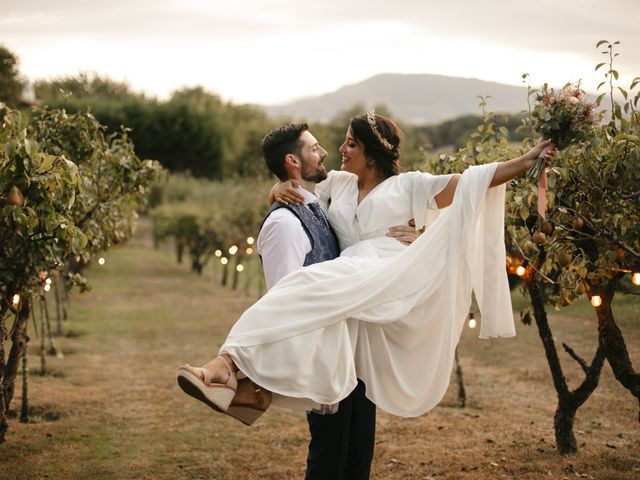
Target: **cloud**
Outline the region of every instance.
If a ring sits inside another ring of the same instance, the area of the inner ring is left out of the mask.
[[[549,77],[566,78],[593,75],[593,66],[602,59],[594,44],[602,38],[622,41],[616,63],[627,80],[640,74],[640,45],[636,34],[640,8],[638,0],[610,0],[605,4],[590,0],[578,2],[488,0],[483,2],[456,0],[433,2],[409,0],[332,0],[301,2],[290,0],[108,0],[3,0],[3,13],[0,19],[1,42],[17,52],[28,75],[47,76],[92,69],[119,78],[128,77],[136,86],[157,94],[185,83],[199,83],[219,91],[225,96],[251,98],[242,91],[282,98],[326,91],[380,72],[435,73],[469,76],[514,83],[522,72],[536,70]]]

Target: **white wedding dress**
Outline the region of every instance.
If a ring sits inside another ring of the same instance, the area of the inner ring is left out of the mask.
[[[515,329],[505,266],[504,231],[504,185],[489,189],[497,163],[468,168],[461,176],[452,205],[437,215],[434,196],[446,186],[451,177],[412,172],[390,177],[376,187],[357,205],[357,176],[344,172],[330,172],[328,179],[317,186],[317,193],[321,201],[329,201],[328,217],[338,237],[342,251],[340,258],[306,267],[287,275],[242,315],[230,332],[220,352],[230,354],[241,372],[291,406],[306,409],[339,402],[351,392],[359,378],[365,382],[367,397],[383,410],[399,416],[417,416],[434,407],[447,391],[455,351],[469,310],[473,289],[481,312],[480,337],[514,336]],[[385,235],[389,227],[406,223],[414,217],[419,228],[429,222],[433,221],[413,244],[407,247]]]

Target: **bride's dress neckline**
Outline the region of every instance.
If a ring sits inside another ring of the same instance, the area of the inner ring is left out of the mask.
[[[360,199],[359,200],[359,195],[360,191],[358,187],[357,175],[356,178],[356,182],[354,183],[356,191],[356,206],[358,207],[376,190],[383,184],[395,176],[395,175],[386,178],[373,187],[365,196]]]

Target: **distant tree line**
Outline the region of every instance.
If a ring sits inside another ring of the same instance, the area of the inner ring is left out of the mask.
[[[188,172],[195,176],[219,180],[236,176],[267,176],[259,145],[264,134],[270,129],[289,120],[285,118],[271,119],[258,107],[225,102],[218,96],[199,87],[179,89],[167,100],[161,100],[133,91],[128,84],[97,75],[84,73],[80,75],[35,81],[35,93],[40,105],[52,108],[62,108],[71,113],[89,112],[112,132],[118,132],[125,126],[139,157],[156,159],[171,172]],[[437,150],[452,151],[464,146],[469,136],[483,122],[480,115],[468,115],[434,125],[401,125],[406,135],[403,154],[404,169],[410,170],[421,164],[427,153]],[[364,111],[364,106],[348,105],[328,123],[311,125],[312,131],[329,152],[327,164],[330,168],[339,168],[338,148],[343,141],[350,117]],[[20,107],[20,94],[23,82],[18,69],[18,57],[0,45],[0,101],[15,107]],[[521,116],[511,115],[497,118],[498,125],[508,128],[511,141],[521,141],[523,137],[514,131],[521,122]],[[375,109],[380,113],[388,113],[388,109],[383,104]]]

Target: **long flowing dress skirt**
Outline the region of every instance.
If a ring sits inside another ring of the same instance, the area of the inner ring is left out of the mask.
[[[231,330],[220,352],[231,355],[239,369],[258,384],[280,396],[295,400],[300,408],[337,403],[351,393],[359,377],[364,381],[368,398],[385,411],[399,416],[417,416],[434,407],[446,393],[455,352],[470,306],[473,289],[482,315],[480,337],[513,336],[515,331],[505,266],[504,233],[504,186],[489,188],[497,164],[469,168],[461,176],[452,205],[410,246],[393,258],[374,258],[366,255],[368,239],[350,249],[350,255],[304,268],[285,277],[262,298],[245,312]]]

